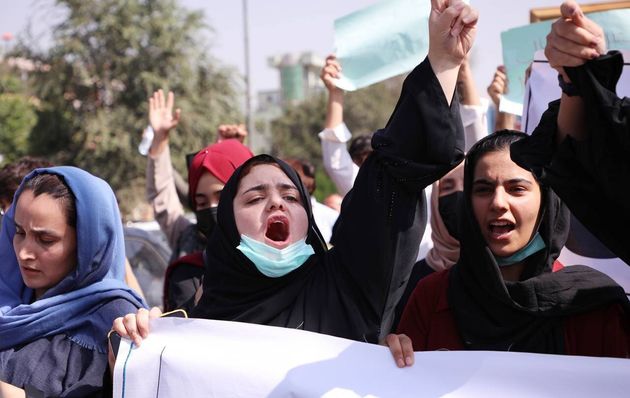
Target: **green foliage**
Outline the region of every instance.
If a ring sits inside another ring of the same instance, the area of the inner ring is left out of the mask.
[[[317,168],[317,189],[315,193],[318,200],[336,191],[333,183],[324,172],[321,157],[321,145],[317,133],[322,130],[325,122],[327,99],[325,93],[306,100],[297,105],[288,107],[282,116],[272,121],[271,127],[272,133],[272,153],[277,156],[284,157],[296,157],[310,160]],[[344,121],[354,136],[371,133],[385,126],[400,94],[403,78],[399,76],[354,92],[346,94],[344,102]]]
[[[36,122],[36,116],[34,108],[23,95],[10,93],[0,94],[0,152],[6,161],[12,161],[26,154],[28,149],[28,139],[29,133]]]
[[[116,191],[125,190],[125,202],[121,202],[123,213],[129,212],[136,203],[129,203],[127,198],[134,197],[137,202],[143,200],[142,189],[131,188],[128,184],[141,182],[147,161],[136,152],[142,131],[148,122],[147,101],[152,92],[160,88],[175,91],[176,106],[182,109],[182,120],[177,131],[171,133],[171,150],[175,166],[186,176],[184,155],[200,149],[214,139],[214,132],[219,124],[241,120],[237,101],[235,72],[220,66],[217,61],[210,58],[208,45],[202,39],[202,33],[210,30],[203,22],[203,13],[184,10],[173,0],[56,0],[55,7],[66,11],[67,17],[54,28],[54,45],[46,53],[38,53],[35,46],[23,45],[18,50],[19,55],[38,61],[48,66],[31,76],[32,91],[42,102],[37,114],[37,121],[31,133],[29,150],[33,154],[49,157],[59,163],[74,164],[106,179]],[[129,195],[130,190],[140,192],[139,196]]]

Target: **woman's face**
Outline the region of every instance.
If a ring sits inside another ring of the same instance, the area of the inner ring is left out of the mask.
[[[236,225],[239,233],[279,249],[284,248],[306,236],[308,225],[307,215],[298,190],[295,185],[279,167],[271,164],[256,165],[241,179],[233,205]]]
[[[15,212],[15,222],[16,232],[13,240],[13,244],[23,280],[26,286],[34,290],[36,298],[40,297],[50,288],[58,283],[76,267],[76,230],[67,224],[65,211],[59,201],[47,194],[42,194],[36,197],[30,189],[22,192],[17,202]]]
[[[195,194],[196,210],[201,210],[212,207],[218,206],[220,198],[221,192],[224,188],[224,184],[218,178],[208,171],[204,170],[199,180]]]
[[[525,246],[531,239],[535,231],[541,202],[541,194],[540,187],[530,172],[520,167],[511,160],[508,149],[495,152],[490,152],[482,156],[475,167],[471,198],[474,214],[484,238],[493,254],[500,257],[510,256]]]
[[[459,192],[463,191],[464,187],[464,182],[463,184],[464,176],[464,162],[461,163],[440,179],[438,197],[442,197],[459,191]]]

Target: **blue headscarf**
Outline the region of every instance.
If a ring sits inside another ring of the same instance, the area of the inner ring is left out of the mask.
[[[3,219],[0,241],[0,351],[36,340],[43,337],[64,334],[83,347],[105,353],[107,349],[106,336],[112,325],[113,320],[131,308],[147,307],[142,298],[124,283],[125,263],[125,253],[123,231],[116,199],[109,185],[104,181],[79,168],[63,166],[35,170],[26,176],[16,193],[12,206]],[[56,285],[49,289],[36,301],[29,305],[34,291],[24,285],[13,246],[15,231],[14,215],[16,204],[25,182],[40,174],[54,174],[61,177],[74,195],[77,215],[77,267]],[[119,299],[116,303],[128,304],[123,311],[120,305],[107,305],[112,301]]]

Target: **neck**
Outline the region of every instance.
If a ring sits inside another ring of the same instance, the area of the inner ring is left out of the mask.
[[[512,282],[516,282],[520,280],[523,271],[525,267],[525,261],[519,262],[508,266],[504,266],[499,268],[501,274],[504,281]]]
[[[36,301],[38,300],[44,295],[47,290],[48,289],[40,288],[39,288],[34,290],[34,300],[32,301]]]

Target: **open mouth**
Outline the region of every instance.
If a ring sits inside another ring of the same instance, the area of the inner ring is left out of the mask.
[[[489,230],[493,237],[499,238],[504,236],[509,233],[515,228],[515,224],[511,222],[507,221],[494,221],[489,224]]]
[[[265,235],[270,240],[275,242],[280,243],[287,241],[289,237],[289,223],[287,218],[283,216],[271,216],[267,221],[267,225]]]

